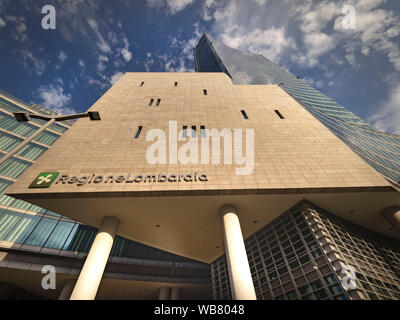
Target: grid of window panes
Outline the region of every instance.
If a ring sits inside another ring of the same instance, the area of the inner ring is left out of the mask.
[[[379,131],[345,108],[312,87],[305,81],[284,69],[276,65],[261,55],[245,53],[227,46],[211,38],[204,34],[195,50],[196,71],[205,72],[224,72],[232,78],[232,82],[236,84],[276,84],[280,86],[335,134],[355,152],[375,169],[395,184],[400,184],[400,135],[388,134]]]
[[[11,198],[4,195],[4,192],[10,187],[12,183],[22,175],[55,141],[61,137],[62,133],[66,131],[69,127],[57,123],[50,128],[55,131],[47,130],[38,135],[35,139],[17,152],[10,158],[0,165],[0,184],[1,188],[0,201],[0,205],[9,205],[12,203],[18,206],[23,204],[25,206],[22,201],[13,202]],[[30,112],[30,106],[20,100],[0,91],[0,93],[3,97],[0,96],[0,153],[1,158],[11,151],[40,128],[36,123],[23,123],[17,122],[12,113],[21,111]],[[35,111],[47,114],[51,113],[43,107],[34,107]],[[24,106],[18,105],[15,101]]]
[[[225,254],[217,259],[212,263],[210,267],[212,288],[214,300],[232,300],[232,297],[228,270],[226,262]]]
[[[245,245],[255,288],[258,299],[295,300],[311,300],[338,299],[342,300],[349,299],[339,282],[329,261],[324,254],[315,238],[311,228],[305,219],[303,207],[299,204],[282,215],[245,240]],[[225,289],[229,287],[225,255],[212,262],[211,273],[211,281],[215,299],[229,299]]]
[[[320,222],[319,226],[328,233],[338,253],[347,265],[351,265],[356,269],[357,283],[357,289],[362,293],[364,298],[376,300],[400,299],[400,246],[398,241],[377,234],[333,215],[319,208],[310,209],[314,220]]]

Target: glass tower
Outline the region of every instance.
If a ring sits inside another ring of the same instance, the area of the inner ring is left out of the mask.
[[[195,58],[195,68],[197,72],[224,72],[232,79],[233,84],[275,84],[280,86],[343,141],[356,153],[377,171],[398,187],[400,183],[400,136],[381,132],[377,130],[369,124],[309,85],[303,80],[281,67],[274,64],[262,55],[247,53],[231,48],[213,39],[204,33],[194,50]]]
[[[357,299],[371,299],[375,300],[400,299],[400,249],[398,241],[381,235],[344,220],[310,202],[303,200],[245,240],[245,246],[258,299],[294,300]],[[235,85],[270,84],[278,85],[327,127],[372,167],[386,178],[397,188],[400,183],[400,136],[380,132],[364,121],[283,68],[276,65],[261,55],[243,52],[229,47],[203,34],[194,51],[196,72],[225,72]],[[224,254],[211,263],[211,282],[214,299],[232,300],[228,268]],[[349,289],[343,281],[343,269],[347,266],[354,266],[356,278],[353,289]]]

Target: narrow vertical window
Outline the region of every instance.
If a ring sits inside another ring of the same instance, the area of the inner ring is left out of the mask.
[[[182,138],[186,139],[187,137],[187,126],[183,126],[182,137]]]
[[[158,99],[157,102],[156,106],[160,106],[161,100],[162,99]]]
[[[241,110],[241,113],[244,119],[248,120],[248,117],[245,111],[243,110]]]
[[[154,99],[150,99],[149,107],[150,105],[151,107],[154,101]]]
[[[144,82],[141,82],[140,86],[141,88],[144,84]]]
[[[203,93],[206,97],[208,94],[206,89],[203,89]]]
[[[143,128],[144,127],[140,126],[139,125],[138,130],[135,136],[135,139],[138,139],[140,135]]]
[[[280,110],[274,110],[276,114],[281,118],[279,119],[285,119],[285,117],[278,111]]]
[[[196,130],[196,126],[192,126],[192,138],[196,138],[197,134]]]
[[[206,138],[206,133],[205,126],[200,126],[201,132],[201,136],[202,138]]]
[[[174,85],[176,88],[178,86],[178,82],[175,82]]]

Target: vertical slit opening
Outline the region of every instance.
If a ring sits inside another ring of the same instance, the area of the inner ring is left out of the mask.
[[[279,119],[285,119],[285,117],[281,114],[279,110],[274,110],[276,114],[281,118]]]
[[[205,126],[203,124],[201,127],[200,125],[201,133],[201,137],[203,138],[207,137],[206,136]]]
[[[138,139],[140,135],[143,128],[143,126],[139,126],[138,129],[138,130],[135,136],[135,139]]]
[[[248,117],[245,111],[243,110],[241,110],[241,113],[244,119],[248,120]]]
[[[183,126],[182,137],[182,138],[186,139],[187,137],[187,126]]]

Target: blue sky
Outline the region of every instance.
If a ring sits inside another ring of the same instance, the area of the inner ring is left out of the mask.
[[[39,0],[0,0],[0,88],[30,103],[39,103],[63,113],[84,112],[125,72],[194,72],[193,48],[204,31],[230,46],[255,53],[259,53],[308,81],[311,85],[383,131],[400,134],[400,1],[396,0],[215,0],[111,0],[65,0],[61,1]],[[56,8],[56,30],[44,30],[41,26],[43,15],[40,10],[48,3]],[[353,5],[356,10],[356,29],[344,30],[341,26],[343,5]]]

